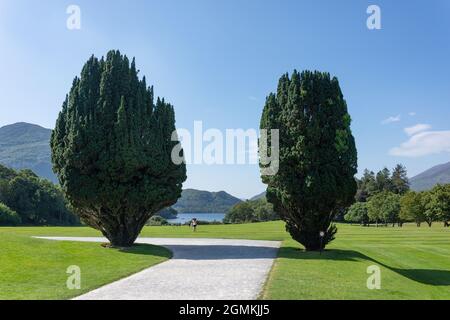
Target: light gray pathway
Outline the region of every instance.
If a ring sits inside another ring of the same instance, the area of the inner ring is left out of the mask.
[[[219,300],[238,299],[256,299],[262,288],[270,270],[281,242],[271,241],[216,239],[160,238],[140,238],[135,242],[164,246],[173,252],[173,258],[169,260],[128,277],[104,286],[76,298],[86,300],[114,300],[118,299],[163,300],[175,300],[180,299],[197,300],[215,299]],[[105,238],[53,237],[39,237],[44,239],[77,241],[106,242]]]

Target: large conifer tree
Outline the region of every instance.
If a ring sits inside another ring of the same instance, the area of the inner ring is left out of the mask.
[[[129,59],[118,51],[109,51],[106,57],[99,60],[93,56],[87,62],[82,69],[81,76],[74,79],[71,89],[64,102],[51,138],[53,168],[68,199],[84,222],[102,232],[110,241],[113,246],[128,246],[132,245],[146,222],[152,215],[162,209],[175,203],[181,194],[182,184],[186,178],[185,164],[177,165],[171,161],[171,151],[178,141],[171,141],[171,136],[175,128],[175,118],[173,106],[159,98],[154,102],[153,88],[147,86],[145,77],[139,79],[134,59],[130,64]]]
[[[351,119],[337,79],[332,77],[327,73],[305,71],[301,73],[294,71],[290,79],[287,73],[280,78],[277,93],[267,97],[261,120],[260,129],[279,129],[279,171],[274,175],[262,176],[263,182],[267,184],[267,200],[273,204],[275,209],[286,223],[286,228],[293,238],[305,246],[306,250],[320,250],[329,242],[333,240],[337,229],[331,224],[336,213],[353,203],[356,190],[356,182],[354,176],[357,170],[357,153],[350,127]],[[321,240],[320,232],[324,232]]]

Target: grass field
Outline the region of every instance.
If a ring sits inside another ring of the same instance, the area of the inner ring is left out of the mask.
[[[441,223],[432,228],[424,227],[420,228],[410,225],[400,228],[381,228],[340,225],[337,239],[322,254],[314,252],[305,252],[298,250],[298,246],[293,240],[285,240],[279,252],[279,257],[271,273],[262,297],[266,299],[450,299],[450,230],[443,228]],[[368,276],[366,267],[377,264],[381,270],[381,290],[369,290],[366,284]]]
[[[166,260],[171,256],[171,252],[162,247],[147,245],[139,245],[127,250],[104,248],[97,243],[86,243],[64,242],[35,239],[29,237],[34,231],[23,232],[23,228],[0,228],[0,299],[68,299],[132,274],[150,266]],[[70,265],[78,265],[81,270],[81,290],[68,290],[66,283],[69,275],[65,272]],[[46,228],[34,228],[36,232],[45,233]]]
[[[281,222],[236,225],[216,225],[200,226],[195,234],[187,227],[146,227],[140,236],[153,237],[189,237],[282,240],[283,244],[261,298],[266,299],[450,299],[450,229],[444,229],[440,223],[431,228],[408,225],[402,228],[381,228],[340,225],[337,239],[321,254],[302,251],[300,245],[290,239]],[[0,228],[0,240],[2,245],[0,253],[0,269],[2,273],[0,280],[0,299],[40,299],[69,298],[169,258],[167,250],[157,247],[140,245],[126,252],[113,249],[106,249],[94,243],[55,242],[30,238],[32,236],[99,236],[98,232],[89,228],[65,228],[61,227]],[[66,267],[72,264],[80,265],[83,274],[82,292],[67,291],[65,282],[67,278]],[[368,275],[366,270],[371,264],[381,267],[381,290],[370,290],[365,286]]]

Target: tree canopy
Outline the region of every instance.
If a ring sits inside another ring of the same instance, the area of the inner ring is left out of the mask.
[[[240,223],[257,222],[277,220],[279,219],[279,215],[274,212],[273,205],[267,202],[265,198],[254,200],[250,200],[243,202],[238,203],[231,208],[226,214],[224,218],[224,223]]]
[[[0,202],[0,226],[15,226],[20,224],[21,223],[21,219],[19,215],[14,211],[4,204]]]
[[[272,93],[267,97],[259,128],[268,130],[279,129],[279,171],[274,175],[262,175],[262,181],[268,185],[266,199],[274,205],[274,209],[286,223],[287,230],[293,238],[305,246],[306,250],[320,250],[333,239],[337,229],[331,222],[338,211],[352,204],[356,190],[356,182],[354,176],[357,170],[357,154],[354,140],[350,127],[351,119],[337,78],[331,78],[328,73],[305,71],[300,73],[295,70],[290,78],[288,74],[283,75],[279,80],[277,94]],[[321,232],[325,233],[321,240]],[[260,163],[262,169],[265,165]]]
[[[171,160],[171,152],[178,143],[177,139],[171,140],[172,135],[175,130],[175,116],[173,106],[162,99],[158,98],[154,101],[153,87],[148,87],[145,76],[140,80],[134,59],[130,62],[126,56],[117,51],[110,51],[105,58],[98,59],[93,56],[88,60],[82,69],[80,77],[74,79],[72,87],[63,104],[52,135],[51,142],[53,168],[68,199],[85,223],[101,231],[111,242],[114,246],[128,246],[132,245],[145,223],[153,214],[166,207],[174,204],[180,196],[183,182],[186,178],[186,168],[184,163],[176,164]]]
[[[368,211],[368,216],[371,221],[375,221],[377,224],[381,222],[385,224],[390,223],[394,223],[399,222],[398,218],[400,211],[400,200],[401,196],[387,191],[383,191],[371,197],[367,205]]]
[[[63,194],[60,188],[49,181],[38,177],[35,173],[30,170],[26,170],[16,171],[0,165],[0,201],[14,213],[12,216],[18,215],[19,219],[13,218],[14,224],[33,225],[74,225],[79,224],[79,219],[73,215]],[[3,213],[3,217],[11,217],[11,212],[4,208]]]
[[[367,225],[369,222],[367,203],[363,202],[356,202],[348,209],[347,213],[344,218],[346,220],[344,221],[360,223],[362,225]]]

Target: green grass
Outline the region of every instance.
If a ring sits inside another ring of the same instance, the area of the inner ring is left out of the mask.
[[[444,229],[440,223],[431,228],[408,225],[402,228],[367,228],[340,224],[337,238],[322,254],[302,251],[300,245],[290,239],[281,222],[264,223],[233,225],[201,225],[195,234],[187,226],[145,227],[141,236],[152,237],[183,237],[282,240],[283,244],[261,297],[265,299],[450,299],[450,229]],[[67,266],[74,264],[81,265],[83,292],[162,261],[169,256],[166,250],[151,246],[138,246],[130,252],[124,252],[113,249],[105,249],[94,243],[55,242],[30,238],[30,236],[100,236],[96,230],[82,227],[21,227],[17,228],[0,228],[0,239],[2,246],[0,253],[0,269],[2,273],[0,280],[0,298],[17,299],[37,298],[41,299],[68,298],[81,293],[67,290],[65,283],[67,277],[65,273]],[[368,275],[365,270],[371,265],[378,265],[381,269],[381,290],[369,290],[366,286]]]
[[[145,227],[141,233],[140,237],[148,237],[203,238],[221,238],[240,239],[269,240],[283,240],[288,236],[284,231],[283,223],[279,222],[268,222],[264,223],[229,225],[200,225],[197,232],[193,232],[188,226],[152,226]],[[100,232],[91,228],[85,227],[22,227],[0,228],[0,233],[13,233],[17,235],[28,236],[101,236]]]
[[[98,243],[65,242],[36,239],[29,237],[33,228],[0,228],[0,299],[68,299],[132,274],[150,266],[166,260],[171,256],[170,250],[157,246],[140,245],[124,250],[104,248]],[[66,283],[69,275],[65,272],[70,265],[78,265],[81,270],[81,290],[68,290]],[[34,228],[37,233],[45,234],[46,228]],[[64,232],[63,227],[59,231]]]
[[[450,299],[450,229],[444,229],[441,224],[432,228],[424,227],[418,228],[412,225],[407,225],[402,228],[381,228],[340,225],[337,239],[322,253],[301,251],[295,241],[288,239],[283,244],[262,295],[262,299]],[[381,290],[369,290],[366,284],[368,276],[366,268],[371,265],[378,265],[381,270]]]

